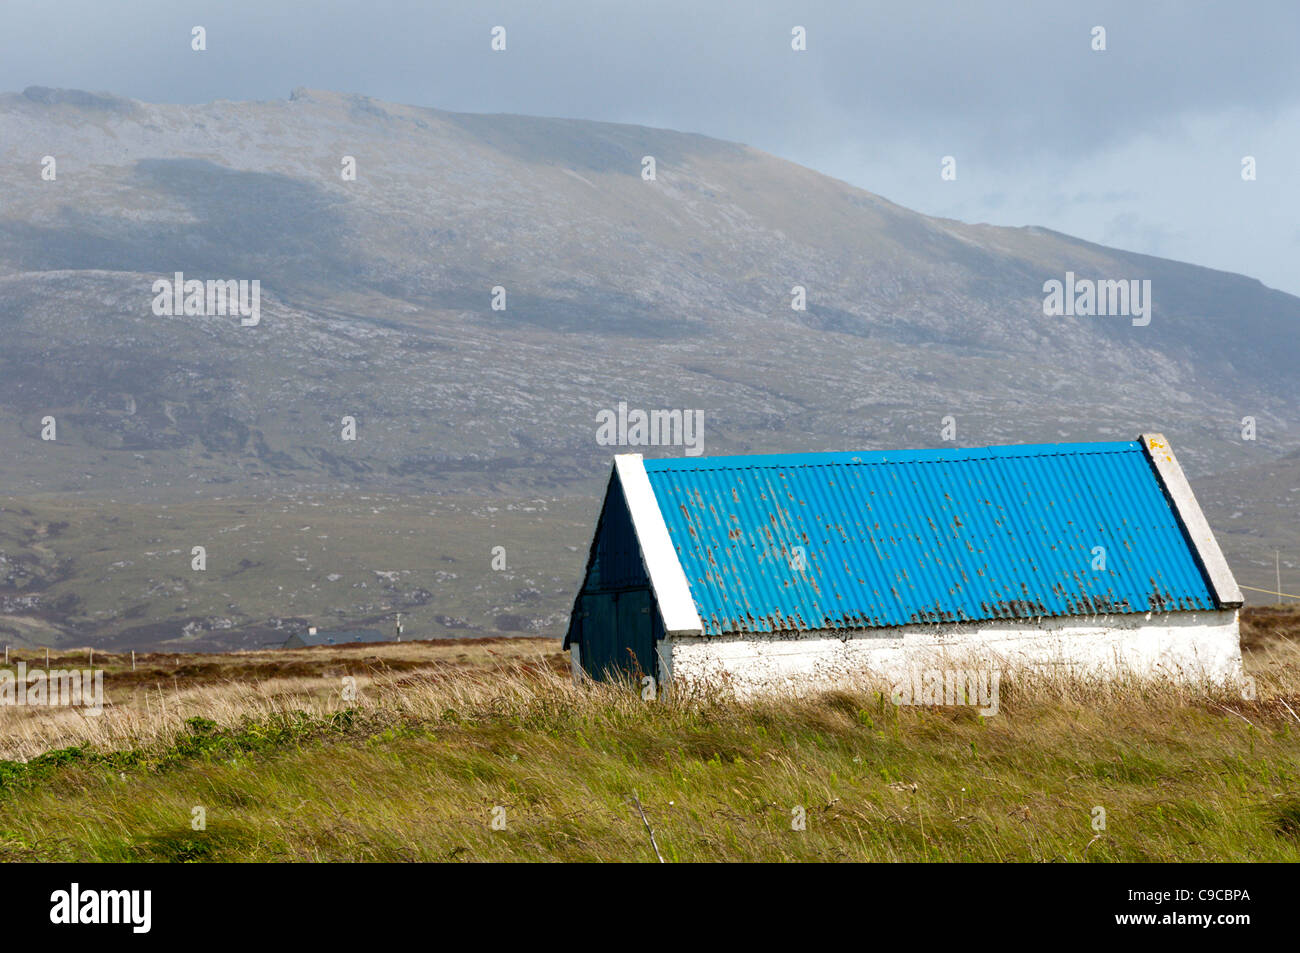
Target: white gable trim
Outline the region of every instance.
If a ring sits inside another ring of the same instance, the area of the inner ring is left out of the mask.
[[[1158,432],[1139,435],[1139,440],[1168,492],[1176,512],[1195,547],[1201,563],[1208,575],[1219,603],[1225,607],[1239,607],[1244,603],[1244,598],[1184,473],[1165,437]]]
[[[641,454],[618,454],[613,461],[631,517],[643,560],[660,610],[667,636],[702,635],[702,624],[686,578],[646,472]]]

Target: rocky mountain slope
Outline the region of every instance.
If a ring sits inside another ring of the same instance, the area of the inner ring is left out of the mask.
[[[1167,433],[1193,477],[1268,466],[1300,448],[1300,300],[1241,276],[1110,249],[1039,228],[1003,228],[935,219],[746,146],[671,131],[564,119],[459,114],[305,89],[280,102],[154,105],[98,94],[35,88],[0,97],[0,487],[11,496],[78,496],[138,503],[305,493],[455,494],[524,499],[536,494],[595,496],[614,448],[597,442],[597,413],[618,407],[702,410],[704,453],[938,445],[949,415],[959,444],[1131,438],[1145,428]],[[1043,284],[1069,272],[1088,279],[1150,279],[1151,323],[1136,327],[1128,317],[1045,317]],[[260,281],[260,324],[245,328],[237,316],[155,315],[153,283],[178,271],[188,278]],[[70,638],[118,624],[81,615],[62,630]],[[556,551],[586,544],[567,524]],[[793,286],[806,287],[807,310],[791,309]],[[1254,417],[1259,439],[1242,440],[1241,419]],[[46,416],[57,421],[57,440],[41,440]],[[356,419],[356,440],[342,440],[345,416]],[[44,156],[56,160],[54,181],[42,177]],[[346,156],[356,160],[356,180],[341,176]],[[642,178],[644,156],[654,157],[655,179]],[[505,310],[491,308],[496,287],[505,289]]]

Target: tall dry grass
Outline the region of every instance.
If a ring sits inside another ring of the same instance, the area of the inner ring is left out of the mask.
[[[639,687],[628,684],[575,684],[554,644],[519,640],[492,652],[479,651],[456,665],[367,672],[347,663],[374,656],[369,651],[337,660],[328,674],[279,677],[227,676],[181,688],[165,679],[115,692],[110,678],[106,693],[109,703],[98,717],[76,708],[0,707],[0,760],[25,760],[55,748],[84,745],[103,751],[166,745],[190,718],[201,717],[226,726],[301,712],[320,719],[346,709],[388,715],[397,721],[422,722],[450,709],[521,713],[547,707],[564,707],[587,716],[645,710]],[[1167,719],[1190,708],[1218,711],[1252,724],[1251,719],[1293,720],[1300,728],[1300,642],[1274,637],[1246,651],[1250,689],[1208,681],[1170,681],[1126,675],[1117,677],[1025,669],[1002,672],[1000,713],[1012,717],[1017,711],[1053,709],[1064,717],[1115,710]],[[815,703],[821,693],[773,693],[751,698],[736,695],[724,686],[695,686],[663,694],[658,707],[688,717],[702,711],[743,713],[764,706]],[[890,681],[868,679],[830,687],[829,694],[891,695]],[[389,646],[388,657],[441,663],[447,654],[414,643],[408,651]]]
[[[665,860],[1149,861],[1300,860],[1300,645],[1276,632],[1246,652],[1255,697],[1225,686],[1004,673],[999,715],[982,719],[973,708],[895,707],[885,685],[863,685],[810,694],[749,697],[696,688],[647,702],[629,685],[575,684],[556,664],[555,650],[505,652],[463,664],[358,672],[355,700],[344,700],[341,669],[291,677],[235,678],[168,691],[142,686],[95,721],[70,712],[3,722],[7,745],[26,755],[81,744],[101,752],[142,751],[135,761],[73,759],[33,784],[0,792],[0,858],[132,860],[655,860],[644,825],[649,822]],[[300,719],[305,711],[311,731],[274,735],[257,726]],[[195,805],[207,810],[207,830],[190,829]],[[503,831],[489,825],[498,807],[510,820]],[[219,725],[185,725],[189,717],[209,719]]]

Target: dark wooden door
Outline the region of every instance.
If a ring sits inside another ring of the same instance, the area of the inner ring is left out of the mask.
[[[594,678],[602,680],[625,676],[657,675],[654,653],[653,603],[648,589],[633,589],[621,591],[588,593],[582,596],[582,633],[581,656],[582,667]]]

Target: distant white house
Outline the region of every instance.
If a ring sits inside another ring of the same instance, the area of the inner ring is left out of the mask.
[[[292,633],[283,644],[283,648],[300,648],[327,645],[337,645],[393,641],[378,630],[372,629],[338,630],[319,630],[314,625],[305,631]]]
[[[631,672],[671,679],[725,682],[742,689],[827,685],[872,674],[892,678],[946,657],[1002,667],[1051,666],[1077,672],[1129,672],[1183,679],[1234,680],[1242,672],[1237,616],[1243,598],[1171,448],[1160,434],[1146,434],[1135,441],[899,451],[645,460],[638,454],[617,455],[566,638],[576,671],[600,678]]]

